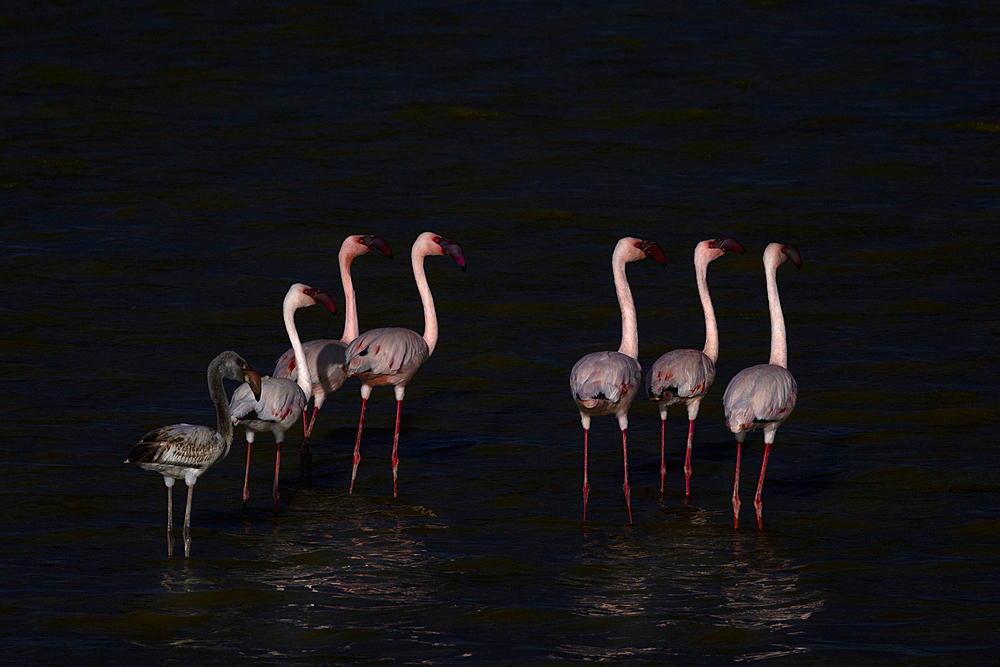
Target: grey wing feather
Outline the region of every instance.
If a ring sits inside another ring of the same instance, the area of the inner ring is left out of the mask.
[[[381,328],[366,332],[350,343],[345,354],[345,365],[349,375],[399,375],[414,371],[429,357],[429,350],[424,339],[411,330],[400,328]]]
[[[149,432],[132,448],[126,462],[139,464],[143,467],[158,470],[165,468],[200,469],[211,465],[228,452],[228,447],[220,434],[212,428],[184,423],[165,427]]]
[[[584,401],[603,398],[613,403],[617,403],[637,386],[641,375],[641,368],[636,360],[618,352],[599,352],[586,355],[575,364],[571,372],[570,385],[575,398]]]
[[[780,422],[786,420],[795,405],[797,398],[797,385],[791,373],[783,367],[770,364],[762,364],[745,369],[739,373],[730,381],[723,398],[727,423],[731,429],[745,430],[771,422]]]
[[[326,392],[333,392],[343,384],[347,377],[343,370],[345,356],[346,344],[339,340],[321,339],[309,341],[303,344],[303,348],[310,373],[310,380],[313,385],[321,385]],[[298,374],[293,350],[289,348],[278,360],[275,367],[274,376],[291,380],[297,382]]]
[[[699,350],[681,349],[669,352],[661,356],[651,367],[647,374],[646,385],[647,394],[653,401],[664,401],[671,404],[687,399],[705,395],[711,387],[715,378],[715,366],[709,357]]]
[[[234,423],[252,420],[277,423],[289,421],[293,424],[306,405],[307,399],[298,385],[290,379],[266,377],[262,378],[260,400],[255,399],[248,384],[244,383],[234,392],[230,405],[231,418]]]

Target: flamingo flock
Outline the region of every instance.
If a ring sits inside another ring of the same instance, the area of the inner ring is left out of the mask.
[[[392,258],[388,243],[377,235],[351,235],[344,240],[338,257],[345,302],[345,321],[341,339],[300,340],[293,317],[298,309],[319,304],[336,314],[336,307],[328,292],[297,282],[285,294],[281,313],[291,348],[278,359],[273,376],[261,376],[241,357],[231,350],[217,355],[208,366],[209,395],[218,412],[216,428],[178,424],[148,432],[131,450],[126,461],[161,474],[168,491],[168,557],[173,556],[172,486],[180,478],[188,487],[183,534],[186,558],[190,556],[190,524],[193,489],[198,477],[229,454],[236,425],[243,425],[247,442],[247,457],[242,498],[245,512],[249,496],[250,451],[257,433],[273,432],[276,448],[272,502],[278,512],[280,456],[285,433],[302,417],[303,440],[300,452],[300,477],[311,483],[312,456],[308,445],[318,412],[328,397],[352,377],[359,378],[362,401],[348,493],[353,493],[358,470],[365,410],[374,387],[392,385],[397,403],[392,450],[393,497],[398,497],[398,450],[402,404],[406,387],[433,352],[438,342],[438,323],[434,301],[423,266],[427,256],[450,256],[464,272],[466,265],[464,252],[456,242],[431,232],[420,233],[411,249],[411,266],[423,310],[424,328],[422,335],[405,328],[381,327],[361,334],[350,266],[355,258],[375,249]],[[636,306],[626,275],[626,264],[648,258],[666,267],[665,251],[655,242],[623,236],[612,252],[612,274],[621,313],[621,342],[617,351],[589,352],[575,363],[570,374],[570,389],[584,429],[583,520],[586,516],[590,487],[588,479],[588,441],[592,416],[615,414],[622,434],[623,490],[630,524],[632,520],[628,467],[628,413],[642,383]],[[771,328],[770,362],[745,369],[731,379],[723,396],[726,426],[738,441],[732,502],[735,528],[739,527],[739,480],[742,446],[747,432],[763,428],[765,449],[754,502],[759,530],[763,530],[761,494],[767,461],[777,428],[789,417],[797,401],[797,384],[788,369],[786,330],[777,287],[776,268],[789,259],[801,270],[801,255],[794,245],[771,243],[763,254]],[[659,357],[646,372],[645,393],[658,407],[661,423],[660,494],[665,493],[665,425],[668,405],[684,404],[689,418],[684,468],[686,505],[691,495],[691,459],[694,424],[701,403],[713,385],[719,353],[719,330],[707,283],[707,265],[727,253],[747,254],[742,245],[731,237],[723,236],[696,243],[694,254],[696,284],[705,320],[705,342],[702,349],[675,349]],[[243,382],[227,401],[224,378]],[[309,401],[314,402],[311,418],[307,419]]]

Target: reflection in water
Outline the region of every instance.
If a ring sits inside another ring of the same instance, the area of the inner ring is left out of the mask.
[[[578,570],[564,576],[564,582],[576,592],[570,606],[583,617],[608,619],[610,633],[628,627],[627,617],[647,617],[648,623],[669,635],[669,629],[689,630],[692,625],[701,626],[706,644],[731,645],[732,631],[749,632],[747,644],[752,646],[754,637],[770,637],[766,648],[745,650],[738,660],[766,659],[809,651],[795,640],[805,622],[825,606],[815,591],[802,590],[800,576],[766,539],[755,535],[749,540],[720,531],[717,527],[694,533],[687,524],[683,529],[649,533],[641,528],[610,532],[588,531]],[[618,659],[641,655],[640,643],[628,643],[616,648],[605,642],[600,646],[563,645],[562,650],[589,658]],[[670,650],[669,641],[657,651]]]

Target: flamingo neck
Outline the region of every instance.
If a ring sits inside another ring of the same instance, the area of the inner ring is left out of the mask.
[[[424,316],[424,329],[423,338],[428,347],[428,356],[433,353],[438,337],[438,325],[433,297],[427,281],[423,264],[425,255],[415,251],[412,255],[412,269],[422,304]]]
[[[224,440],[227,454],[233,439],[233,425],[231,419],[228,400],[223,382],[223,374],[222,363],[213,362],[209,367],[207,376],[210,396],[216,407],[217,415],[217,430]]]
[[[765,265],[767,292],[771,324],[771,347],[769,363],[787,368],[787,346],[785,325],[777,287],[776,272],[779,262],[773,261]]]
[[[291,343],[298,373],[296,382],[308,400],[312,393],[312,381],[304,350],[294,322],[294,313],[299,307],[296,303],[286,302],[283,308],[283,317],[286,330]]]
[[[696,272],[696,281],[705,319],[706,337],[703,352],[714,363],[718,361],[719,345],[718,328],[713,305],[710,296],[707,281],[707,267],[710,260],[703,254],[696,252],[695,260]]]
[[[348,344],[360,335],[355,294],[350,269],[353,257],[342,249],[339,256],[339,265],[345,300],[345,314],[344,329],[341,341]]]
[[[614,279],[617,296],[621,311],[622,325],[622,338],[619,352],[635,359],[638,359],[638,333],[636,312],[632,295],[626,276],[625,265],[625,260],[616,252],[613,256],[612,262]]]

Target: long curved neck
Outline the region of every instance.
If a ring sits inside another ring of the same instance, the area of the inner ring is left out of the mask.
[[[298,307],[292,303],[285,303],[283,310],[283,317],[286,330],[292,347],[296,365],[298,369],[297,378],[297,383],[304,393],[308,402],[312,392],[312,381],[303,347],[294,322],[294,314]]]
[[[638,340],[637,317],[632,294],[626,276],[624,259],[614,255],[612,262],[614,279],[618,301],[621,309],[622,327],[622,338],[619,352],[635,359],[638,359]]]
[[[433,353],[438,337],[438,326],[434,301],[426,277],[423,264],[424,255],[420,253],[413,253],[412,258],[412,268],[414,276],[421,299],[424,316],[424,330],[423,337],[428,347],[428,356]]]
[[[697,254],[695,259],[696,271],[696,279],[699,295],[702,305],[705,319],[706,337],[703,353],[710,358],[713,364],[718,361],[719,344],[718,328],[713,305],[710,296],[707,281],[707,268],[709,261],[703,256]]]
[[[355,294],[350,269],[353,257],[342,251],[339,257],[339,265],[345,300],[345,315],[344,330],[341,341],[348,344],[360,335]]]
[[[231,445],[233,438],[233,426],[230,416],[229,405],[224,386],[222,365],[213,363],[208,370],[208,385],[211,398],[216,407],[217,413],[217,430],[224,440],[227,448]]]
[[[771,325],[771,347],[769,363],[787,368],[787,347],[785,325],[779,297],[776,278],[777,262],[773,262],[766,265],[765,269]]]

